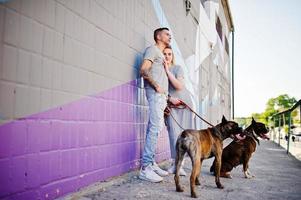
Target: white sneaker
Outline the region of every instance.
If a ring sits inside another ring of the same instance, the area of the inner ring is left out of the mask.
[[[171,174],[175,174],[176,167],[175,166],[174,161],[168,169],[168,173]]]
[[[168,170],[168,173],[173,174],[175,174],[176,168],[175,164],[176,163],[172,162],[171,166]],[[187,174],[183,168],[183,162],[180,168],[180,176],[186,176]]]
[[[156,173],[153,168],[151,164],[149,165],[143,169],[142,167],[140,170],[139,178],[143,180],[149,181],[155,183],[157,183],[163,181],[163,178]]]
[[[163,177],[168,175],[168,172],[164,170],[163,170],[158,166],[156,162],[153,162],[152,167],[155,173],[156,172],[159,176]]]

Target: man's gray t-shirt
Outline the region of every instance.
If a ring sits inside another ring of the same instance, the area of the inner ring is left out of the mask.
[[[152,45],[145,50],[144,56],[144,60],[150,60],[152,63],[152,65],[150,69],[150,72],[153,79],[164,91],[168,92],[168,78],[164,68],[163,62],[164,60],[164,55],[156,45]],[[149,83],[148,81],[145,81],[145,88],[148,89],[153,88]]]

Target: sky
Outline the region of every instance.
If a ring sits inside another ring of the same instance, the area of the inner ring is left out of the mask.
[[[235,103],[235,117],[246,117],[256,112],[259,113],[264,111],[266,103],[269,98],[273,98],[282,94],[286,94],[299,100],[301,97],[301,19],[301,1],[297,0],[229,0],[231,10],[235,28],[234,79],[235,89],[234,87]]]

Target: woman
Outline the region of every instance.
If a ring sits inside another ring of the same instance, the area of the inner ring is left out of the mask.
[[[172,52],[171,47],[166,47],[163,52],[165,59],[164,67],[169,80],[169,95],[177,98],[181,100],[187,104],[187,105],[192,106],[192,101],[189,93],[184,84],[184,73],[180,65],[175,65],[173,50]],[[195,129],[195,124],[194,115],[187,109],[183,109],[171,108],[171,114],[166,118],[166,122],[169,135],[170,146],[172,163],[171,167],[168,170],[169,173],[175,173],[175,167],[174,163],[176,156],[176,142],[179,135],[183,130],[178,126],[177,122],[185,129]],[[180,175],[186,176],[186,173],[181,166],[180,171]],[[183,162],[182,165],[183,167]]]

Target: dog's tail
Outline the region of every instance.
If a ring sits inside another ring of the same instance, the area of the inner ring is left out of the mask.
[[[189,154],[190,145],[192,144],[193,140],[194,139],[192,134],[188,132],[190,131],[188,130],[184,130],[179,136],[176,143],[176,150],[177,158],[176,160],[182,161],[185,154],[187,153]]]
[[[180,135],[181,138],[185,138],[188,137],[188,132],[184,130]]]
[[[178,137],[176,144],[176,150],[175,167],[176,167],[175,174],[175,179],[176,183],[178,182],[179,178],[179,172],[182,165],[183,160],[185,155],[187,152],[189,148],[189,134],[185,129]]]
[[[190,132],[189,134],[189,130],[184,130],[179,136],[177,142],[177,144],[180,146],[177,148],[183,149],[181,150],[187,151],[187,150],[192,142],[193,142],[193,136]]]
[[[184,131],[178,136],[176,144],[176,149],[177,155],[182,153],[184,150],[186,154],[185,140],[187,137],[187,135],[185,131]]]

